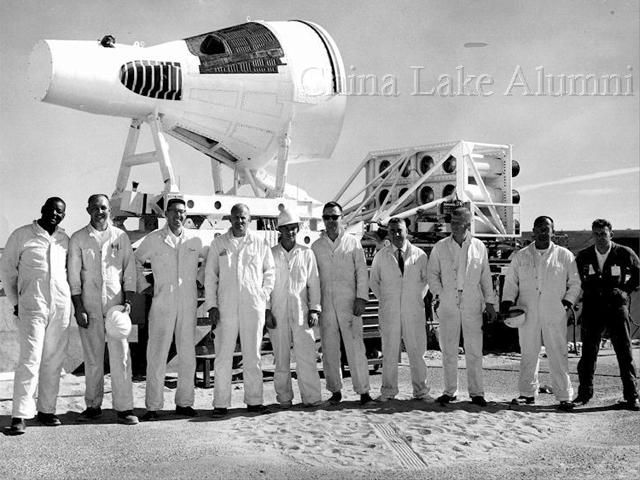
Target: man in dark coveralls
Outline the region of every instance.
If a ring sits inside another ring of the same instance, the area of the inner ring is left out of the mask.
[[[593,380],[602,333],[605,329],[609,332],[619,366],[623,387],[624,401],[619,405],[630,410],[640,410],[640,406],[636,384],[636,370],[632,356],[629,326],[629,295],[639,286],[640,261],[635,253],[629,248],[612,242],[613,233],[611,223],[603,219],[597,219],[591,224],[595,244],[580,251],[576,258],[583,289],[583,306],[581,334],[583,343],[582,356],[578,364],[579,388],[574,403],[586,404],[593,397]]]

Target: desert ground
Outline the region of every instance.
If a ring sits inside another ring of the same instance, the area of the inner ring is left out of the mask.
[[[286,410],[277,408],[271,375],[273,368],[271,355],[263,356],[265,403],[272,407],[272,413],[258,415],[245,412],[241,381],[234,384],[231,414],[220,420],[210,416],[213,389],[196,388],[197,417],[188,419],[173,415],[175,376],[168,372],[165,391],[165,406],[160,420],[132,426],[117,425],[111,406],[110,383],[107,375],[103,418],[94,423],[78,423],[78,415],[84,408],[84,377],[66,373],[62,377],[57,411],[64,425],[55,428],[39,426],[35,420],[28,422],[27,433],[19,437],[0,436],[0,478],[96,478],[145,478],[340,479],[344,478],[471,479],[479,478],[514,479],[633,479],[640,474],[640,413],[615,408],[622,394],[614,352],[609,346],[601,351],[596,380],[596,396],[589,404],[570,413],[557,412],[552,394],[540,394],[536,406],[512,407],[508,401],[516,394],[518,355],[485,356],[485,389],[489,405],[484,409],[468,403],[463,355],[459,359],[460,389],[457,402],[444,407],[436,403],[412,400],[408,363],[404,355],[400,367],[400,393],[395,400],[361,408],[347,375],[344,383],[342,404],[308,409],[298,405]],[[0,375],[0,428],[10,424],[12,373]],[[441,394],[442,374],[440,352],[427,352],[429,382],[433,398]],[[135,382],[134,387],[136,414],[143,415],[145,382]],[[541,359],[540,379],[543,386],[550,383],[546,358]],[[379,394],[381,374],[371,371],[372,396]],[[572,378],[577,388],[576,367],[578,356],[571,354],[570,359]],[[636,344],[634,354],[637,363],[640,349]],[[300,401],[294,379],[295,402]]]

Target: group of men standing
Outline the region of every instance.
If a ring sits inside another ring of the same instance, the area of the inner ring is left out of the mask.
[[[84,353],[86,378],[85,409],[79,417],[86,422],[100,417],[104,385],[104,339],[109,349],[114,408],[119,424],[138,424],[133,408],[130,353],[126,339],[105,338],[105,316],[110,308],[119,304],[128,314],[135,291],[152,293],[147,354],[146,421],[157,420],[163,407],[163,389],[167,356],[174,337],[179,371],[174,410],[180,415],[195,417],[194,390],[197,289],[203,286],[216,351],[213,417],[225,417],[231,404],[232,361],[239,335],[243,359],[244,400],[250,412],[265,413],[260,355],[263,327],[268,328],[274,350],[276,399],[282,407],[292,406],[293,396],[290,368],[291,343],[296,358],[298,385],[304,406],[318,406],[322,401],[313,328],[320,324],[323,366],[331,405],[342,401],[341,339],[345,350],[354,389],[363,405],[371,404],[368,365],[363,338],[362,321],[370,288],[378,299],[384,370],[379,401],[388,401],[398,394],[398,360],[402,340],[409,356],[413,398],[428,400],[424,298],[429,288],[434,298],[434,310],[439,322],[445,389],[437,401],[443,405],[456,400],[458,345],[463,332],[470,402],[486,407],[482,375],[482,329],[484,312],[489,322],[496,319],[496,298],[485,245],[470,234],[472,215],[465,207],[452,212],[451,235],[436,244],[430,256],[409,242],[406,222],[394,217],[388,223],[389,242],[374,257],[369,276],[361,243],[341,227],[342,207],[331,201],[323,208],[324,231],[310,249],[295,242],[300,223],[296,214],[283,208],[278,217],[279,243],[272,248],[249,228],[251,216],[248,206],[237,203],[230,212],[231,228],[208,245],[183,225],[187,212],[183,199],[170,198],[165,209],[166,225],[146,236],[134,253],[126,234],[111,223],[109,199],[100,194],[89,197],[87,209],[91,222],[70,238],[58,226],[66,214],[64,200],[50,197],[41,208],[41,218],[12,232],[0,263],[0,272],[8,299],[19,318],[20,356],[15,375],[11,435],[24,433],[27,419],[36,415],[42,425],[60,425],[55,409],[72,303]],[[514,303],[526,309],[526,322],[519,330],[521,352],[519,395],[512,403],[535,404],[538,387],[537,372],[542,341],[549,358],[554,392],[562,410],[572,410],[574,403],[568,368],[566,336],[567,316],[583,291],[583,356],[579,365],[580,389],[575,401],[585,405],[593,395],[593,375],[601,334],[608,328],[619,362],[626,408],[639,409],[628,326],[628,295],[638,287],[640,263],[631,249],[611,243],[612,227],[606,220],[596,220],[592,227],[596,245],[581,251],[576,262],[571,252],[552,243],[553,219],[544,215],[534,221],[534,243],[515,253],[506,275],[501,312],[506,314]],[[144,266],[150,264],[151,275],[144,276]]]

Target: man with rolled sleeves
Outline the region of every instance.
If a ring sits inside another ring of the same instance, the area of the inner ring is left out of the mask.
[[[101,408],[104,392],[104,366],[105,338],[108,345],[113,407],[117,414],[117,423],[136,425],[139,419],[133,414],[133,397],[131,371],[131,356],[127,339],[116,340],[105,334],[105,319],[110,307],[122,305],[126,313],[130,312],[136,288],[136,267],[132,248],[126,233],[110,223],[110,201],[104,193],[89,196],[87,210],[90,217],[90,223],[72,235],[69,246],[68,265],[68,278],[84,356],[86,389],[85,394],[86,409],[80,414],[80,421],[89,421],[99,418],[103,412]]]
[[[324,205],[322,214],[325,230],[312,246],[318,265],[321,286],[322,308],[320,319],[324,372],[328,389],[332,395],[328,402],[335,404],[342,401],[341,389],[342,387],[340,337],[344,342],[349,368],[355,392],[360,395],[360,404],[365,405],[373,401],[370,395],[368,364],[363,338],[363,330],[362,315],[365,311],[368,294],[368,274],[363,248],[356,237],[345,232],[341,225],[342,208],[337,202],[330,202]]]
[[[618,363],[623,387],[624,400],[620,405],[624,408],[636,411],[640,410],[636,380],[636,368],[633,361],[629,327],[629,295],[638,288],[640,273],[640,262],[637,255],[629,248],[618,244],[612,241],[613,234],[611,222],[604,219],[596,219],[592,224],[593,245],[580,251],[576,257],[579,273],[582,280],[583,302],[581,331],[582,345],[582,355],[578,365],[578,370],[580,385],[574,403],[587,404],[593,396],[593,381],[598,353],[603,331],[608,330]]]
[[[37,416],[38,421],[45,426],[57,426],[62,423],[55,414],[60,378],[68,337],[68,330],[71,311],[71,300],[67,276],[66,261],[69,239],[66,233],[58,226],[65,216],[66,204],[60,197],[52,197],[47,199],[41,209],[41,218],[17,229],[10,235],[0,261],[0,275],[7,298],[14,307],[14,313],[18,318],[18,331],[20,351],[14,378],[12,420],[5,432],[10,435],[19,435],[25,433],[27,419]]]

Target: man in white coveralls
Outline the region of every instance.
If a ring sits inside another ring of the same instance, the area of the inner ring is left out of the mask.
[[[342,208],[337,202],[328,202],[323,209],[323,219],[325,230],[312,246],[317,261],[321,284],[322,308],[320,319],[324,372],[328,389],[332,394],[329,403],[338,403],[342,400],[341,387],[342,389],[340,338],[343,339],[354,390],[360,397],[361,406],[371,402],[368,366],[363,338],[362,315],[365,311],[368,294],[368,276],[366,263],[362,246],[356,237],[345,232],[341,225]]]
[[[251,220],[249,208],[243,204],[237,204],[232,207],[230,214],[231,227],[228,232],[214,239],[209,249],[205,278],[206,304],[212,325],[212,333],[215,329],[214,346],[215,347],[213,417],[226,416],[231,403],[232,360],[239,333],[242,350],[244,397],[248,412],[263,413],[269,411],[263,404],[263,381],[260,354],[266,309],[270,308],[270,296],[274,286],[275,270],[271,249],[266,242],[256,234],[248,230]]]
[[[135,260],[130,242],[125,232],[110,223],[110,201],[103,193],[89,196],[87,209],[91,223],[73,234],[69,243],[68,266],[68,278],[83,350],[85,369],[85,398],[86,408],[80,415],[81,422],[101,417],[104,390],[105,318],[110,307],[123,304],[125,313],[129,313],[136,289],[136,271]],[[118,340],[106,336],[109,352],[109,361],[112,387],[113,407],[117,414],[117,423],[136,425],[139,419],[133,414],[133,399],[131,371],[131,356],[127,339]]]
[[[175,397],[175,414],[190,417],[196,416],[197,412],[193,408],[195,392],[194,393],[196,317],[197,303],[198,262],[206,257],[206,251],[200,238],[183,226],[186,216],[186,204],[182,198],[170,198],[165,213],[166,225],[146,236],[135,252],[137,270],[138,291],[142,293],[151,286],[143,273],[144,263],[150,262],[153,281],[153,298],[149,316],[149,335],[147,348],[146,395],[145,400],[147,411],[142,418],[148,421],[157,420],[164,403],[163,393],[167,359],[171,343],[175,335],[178,365],[178,379]]]
[[[519,397],[512,399],[513,404],[534,404],[539,389],[538,377],[539,357],[542,341],[545,346],[552,378],[552,387],[560,410],[569,411],[573,409],[573,390],[569,376],[567,340],[567,322],[568,316],[581,291],[581,284],[574,256],[570,251],[553,243],[550,238],[554,232],[554,223],[550,217],[540,216],[534,222],[533,231],[534,242],[515,253],[506,274],[502,301],[500,307],[501,312],[506,313],[517,298],[518,304],[526,309],[524,326],[519,327],[519,340],[521,351],[519,386]]]
[[[290,367],[290,355],[292,342],[295,359],[298,385],[303,406],[313,406],[321,403],[321,385],[316,363],[316,349],[313,328],[318,322],[318,316],[321,309],[320,285],[315,257],[312,251],[307,247],[296,243],[296,237],[299,231],[299,217],[287,209],[283,209],[278,216],[279,243],[271,249],[275,264],[275,285],[271,294],[271,311],[267,310],[267,316],[273,317],[270,322],[267,317],[267,324],[276,325],[268,330],[273,347],[275,366],[274,383],[277,401],[284,408],[292,406],[293,394]]]
[[[70,289],[67,280],[66,260],[69,238],[58,226],[65,216],[66,204],[61,198],[53,197],[47,199],[41,209],[41,218],[17,229],[10,235],[0,261],[0,276],[8,300],[14,307],[14,313],[17,317],[20,352],[14,378],[12,417],[11,424],[6,431],[10,436],[24,434],[26,427],[25,420],[37,416],[38,422],[49,427],[62,424],[55,414],[61,369],[65,356],[71,307]]]
[[[383,364],[383,372],[380,401],[386,401],[394,398],[398,393],[398,358],[402,339],[409,357],[413,395],[415,399],[427,399],[429,390],[426,384],[427,371],[424,356],[427,344],[426,337],[426,320],[424,304],[424,298],[427,292],[427,256],[424,251],[412,245],[407,239],[408,233],[405,219],[391,218],[388,223],[388,234],[391,244],[384,247],[376,253],[371,267],[369,284],[372,291],[379,301],[379,322],[382,342]]]
[[[456,399],[458,386],[458,350],[461,329],[463,335],[469,395],[472,403],[482,407],[487,406],[482,377],[483,345],[483,311],[485,309],[490,322],[496,319],[495,305],[497,301],[493,286],[486,248],[484,244],[470,234],[472,216],[468,208],[460,207],[452,212],[450,236],[436,243],[429,259],[428,272],[428,282],[437,308],[435,312],[439,320],[439,339],[442,356],[444,379],[444,392],[436,401],[444,405]]]

